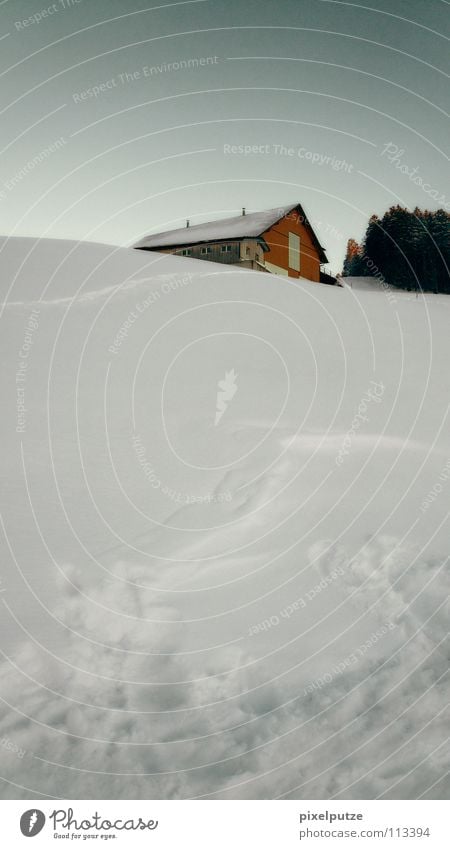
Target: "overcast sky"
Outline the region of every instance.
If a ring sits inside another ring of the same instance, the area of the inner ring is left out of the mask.
[[[348,236],[360,237],[371,212],[382,213],[392,202],[434,209],[449,203],[450,193],[442,180],[447,157],[446,94],[448,5],[441,0],[381,0],[353,3],[330,0],[196,0],[148,5],[144,0],[57,0],[48,6],[40,0],[5,0],[0,4],[2,147],[0,162],[0,234],[31,235],[130,244],[149,232],[238,213],[301,201],[329,255],[331,269],[339,271]]]

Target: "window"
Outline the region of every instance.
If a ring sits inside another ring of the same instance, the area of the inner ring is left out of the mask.
[[[190,250],[192,249],[184,249],[181,251],[181,255],[184,256],[191,256],[192,251]]]
[[[226,252],[231,252],[232,245],[222,245],[221,248],[221,252],[225,253]]]
[[[289,232],[288,242],[289,248],[289,255],[288,262],[289,268],[298,271],[300,270],[300,238],[296,233]]]
[[[249,256],[250,254],[250,247],[247,246],[246,249],[246,255]]]
[[[211,247],[202,247],[201,250],[201,254],[207,254],[211,253]]]

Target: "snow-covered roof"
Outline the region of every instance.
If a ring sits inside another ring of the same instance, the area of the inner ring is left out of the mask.
[[[145,237],[133,247],[138,248],[148,248],[178,245],[199,242],[235,238],[254,238],[259,236],[277,221],[293,209],[297,204],[287,206],[233,217],[149,235]]]
[[[256,238],[260,236],[274,224],[294,209],[300,206],[297,202],[289,205],[205,223],[149,235],[145,237],[132,247],[139,249],[153,249],[229,239]],[[312,231],[311,226],[302,212],[305,221]],[[321,261],[327,261],[326,257]]]

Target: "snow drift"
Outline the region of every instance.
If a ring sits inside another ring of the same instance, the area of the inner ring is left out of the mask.
[[[446,732],[448,552],[448,333],[449,305],[445,298],[349,288],[341,289],[179,258],[91,244],[13,239],[1,244],[2,446],[2,652],[0,722],[2,796],[14,798],[336,798],[446,798]]]

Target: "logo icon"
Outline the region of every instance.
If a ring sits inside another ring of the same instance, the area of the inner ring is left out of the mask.
[[[45,823],[45,816],[43,812],[37,809],[31,809],[22,814],[20,821],[20,828],[23,835],[27,837],[33,837],[40,833]]]
[[[230,402],[234,396],[237,390],[236,376],[234,369],[225,373],[225,378],[218,381],[218,388],[216,404],[215,426],[217,426],[228,406],[228,402]]]

